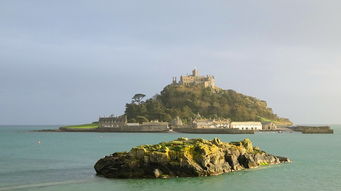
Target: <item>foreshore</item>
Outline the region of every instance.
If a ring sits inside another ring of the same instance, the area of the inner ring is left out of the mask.
[[[264,133],[268,132],[285,133],[292,133],[297,132],[295,133],[312,134],[332,134],[335,132],[328,126],[295,126],[293,127],[284,127],[272,130],[241,130],[237,129],[217,128],[170,128],[164,129],[150,128],[152,129],[144,128],[129,128],[125,127],[117,128],[97,128],[81,129],[73,128],[75,129],[69,128],[61,127],[57,129],[51,129],[33,130],[33,132],[86,132],[109,133],[177,133],[200,134],[247,134]]]
[[[62,128],[56,129],[51,129],[33,130],[33,132],[87,132],[108,133],[178,133],[199,134],[254,134],[257,132],[276,132],[280,133],[283,132],[283,129],[275,130],[260,131],[250,130],[228,129],[219,128],[213,128],[207,129],[203,128],[199,129],[193,128],[176,128],[164,130],[165,129],[155,130],[140,130],[136,129],[114,128],[104,128],[82,129],[69,129],[61,127]],[[292,130],[288,129],[284,131],[293,132]]]
[[[49,129],[37,130],[33,130],[33,132],[87,132],[108,133],[179,133],[200,134],[253,134],[256,132],[253,130],[248,130],[228,129],[200,129],[180,128],[164,130],[128,130],[120,128],[106,128],[86,129],[64,129],[60,128],[58,129]]]

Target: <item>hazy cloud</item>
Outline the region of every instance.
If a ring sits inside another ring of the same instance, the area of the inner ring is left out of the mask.
[[[212,74],[216,76],[217,84],[226,89],[233,89],[266,100],[276,113],[289,118],[298,123],[341,123],[337,114],[341,104],[341,91],[339,87],[341,67],[341,48],[340,1],[295,0],[277,1],[266,0],[256,1],[227,1],[223,0],[205,1],[201,0],[177,1],[108,1],[104,0],[98,1],[49,1],[37,0],[31,1],[5,0],[0,3],[0,124],[41,124],[80,123],[96,120],[99,115],[119,114],[124,111],[124,104],[129,101],[134,93],[140,92],[152,96],[157,93],[176,76],[190,72],[195,66],[204,74]]]

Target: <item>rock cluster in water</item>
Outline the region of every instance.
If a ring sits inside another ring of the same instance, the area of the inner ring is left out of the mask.
[[[252,143],[248,138],[240,142],[233,142],[229,143],[223,142],[216,138],[211,141],[203,139],[197,139],[179,138],[173,141],[164,142],[154,145],[143,145],[132,148],[129,152],[118,152],[100,159],[94,166],[97,174],[109,178],[159,178],[182,177],[190,177],[218,175],[229,172],[252,168],[265,165],[278,164],[284,162],[290,162],[289,158],[271,155],[261,150],[257,147],[253,147]]]

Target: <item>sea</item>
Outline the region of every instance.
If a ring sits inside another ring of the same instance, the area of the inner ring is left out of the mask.
[[[341,191],[341,125],[331,125],[335,132],[335,134],[270,133],[258,133],[251,135],[210,134],[211,135],[197,134],[157,133],[79,133],[34,132],[30,130],[49,129],[59,128],[57,126],[0,126],[0,191],[9,190],[46,191],[117,191],[201,191],[218,191],[222,190],[241,191],[337,191]],[[254,144],[269,153],[290,158],[292,163],[276,165],[229,173],[217,176],[205,177],[160,179],[108,179],[97,176],[93,167],[97,160],[106,155],[116,152],[129,150],[131,147],[143,144],[153,144],[178,138],[179,137],[199,138],[212,139],[216,137],[224,141],[238,141],[249,137]]]

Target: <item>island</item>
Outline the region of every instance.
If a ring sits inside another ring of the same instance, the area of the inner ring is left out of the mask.
[[[163,133],[175,132],[182,133],[213,134],[253,134],[256,132],[291,132],[314,133],[333,133],[333,131],[323,128],[287,128],[294,124],[287,118],[280,117],[268,106],[266,101],[242,94],[230,89],[226,91],[215,84],[215,77],[211,75],[200,75],[198,70],[194,69],[191,74],[180,76],[180,81],[174,76],[171,83],[164,87],[162,91],[151,98],[145,99],[144,93],[138,93],[133,96],[131,102],[126,104],[124,114],[118,116],[112,115],[99,117],[98,121],[88,124],[65,126],[61,127],[57,130],[40,130],[44,131],[69,132],[145,132],[150,133],[154,132]]]
[[[212,176],[230,172],[283,163],[292,161],[286,157],[276,156],[269,154],[257,147],[253,146],[252,142],[248,139],[238,142],[223,142],[219,139],[215,137],[212,141],[199,138],[195,139],[179,138],[169,142],[163,142],[153,145],[143,145],[132,148],[129,152],[117,152],[98,160],[94,167],[98,175],[108,178],[161,178],[184,177]]]

